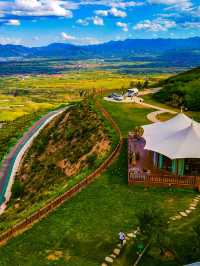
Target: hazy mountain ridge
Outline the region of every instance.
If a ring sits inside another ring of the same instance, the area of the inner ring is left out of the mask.
[[[195,38],[181,39],[129,39],[122,41],[109,41],[111,42],[96,45],[78,46],[72,44],[58,43],[53,43],[49,45],[41,47],[33,47],[31,48],[20,45],[0,45],[0,57],[63,57],[71,59],[75,59],[79,58],[81,59],[96,58],[120,57],[125,58],[138,55],[146,54],[150,54],[158,56],[164,54],[169,51],[173,51],[175,54],[179,54],[181,49],[186,53],[193,53],[195,49],[200,55],[200,37],[193,37]]]

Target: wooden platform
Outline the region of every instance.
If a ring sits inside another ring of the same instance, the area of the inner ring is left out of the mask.
[[[153,156],[152,152],[144,149],[145,145],[145,140],[142,138],[135,138],[134,134],[130,133],[128,139],[128,184],[142,184],[146,186],[154,186],[175,187],[179,187],[199,189],[200,187],[200,176],[182,176],[174,175],[167,171],[158,169],[154,167],[153,162]]]

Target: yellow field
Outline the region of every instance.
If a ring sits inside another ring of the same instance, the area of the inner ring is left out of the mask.
[[[55,107],[62,103],[69,102],[80,98],[79,92],[82,90],[98,90],[102,89],[107,90],[117,90],[122,88],[129,88],[131,82],[137,83],[138,81],[143,82],[147,76],[137,76],[121,74],[109,71],[101,71],[97,70],[93,71],[84,71],[70,72],[66,74],[52,75],[28,76],[21,76],[0,78],[0,121],[9,120],[13,120],[23,115],[42,109],[50,109]],[[150,84],[156,81],[166,77],[166,75],[150,75],[149,80]],[[13,96],[15,90],[23,92],[23,95]]]

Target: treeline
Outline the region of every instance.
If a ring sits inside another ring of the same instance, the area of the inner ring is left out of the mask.
[[[164,88],[156,94],[154,95],[155,99],[161,102],[170,104],[171,105],[175,107],[179,107],[183,106],[189,110],[196,111],[200,111],[200,68],[196,68],[189,71],[185,72],[173,77],[159,83],[159,86],[161,86]]]

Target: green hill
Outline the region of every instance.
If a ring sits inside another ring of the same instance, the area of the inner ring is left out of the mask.
[[[161,91],[154,95],[155,99],[161,102],[169,104],[175,107],[178,107],[183,106],[193,111],[200,111],[200,67],[196,68],[169,78],[159,84],[159,86],[162,86],[163,88]]]
[[[46,202],[67,190],[85,177],[97,168],[108,155],[113,147],[115,139],[111,138],[114,134],[108,123],[102,118],[100,113],[96,111],[93,102],[83,101],[73,106],[57,117],[45,127],[34,141],[26,155],[17,174],[12,190],[12,197],[8,207],[1,217],[0,230],[12,224],[26,216],[45,204]]]

